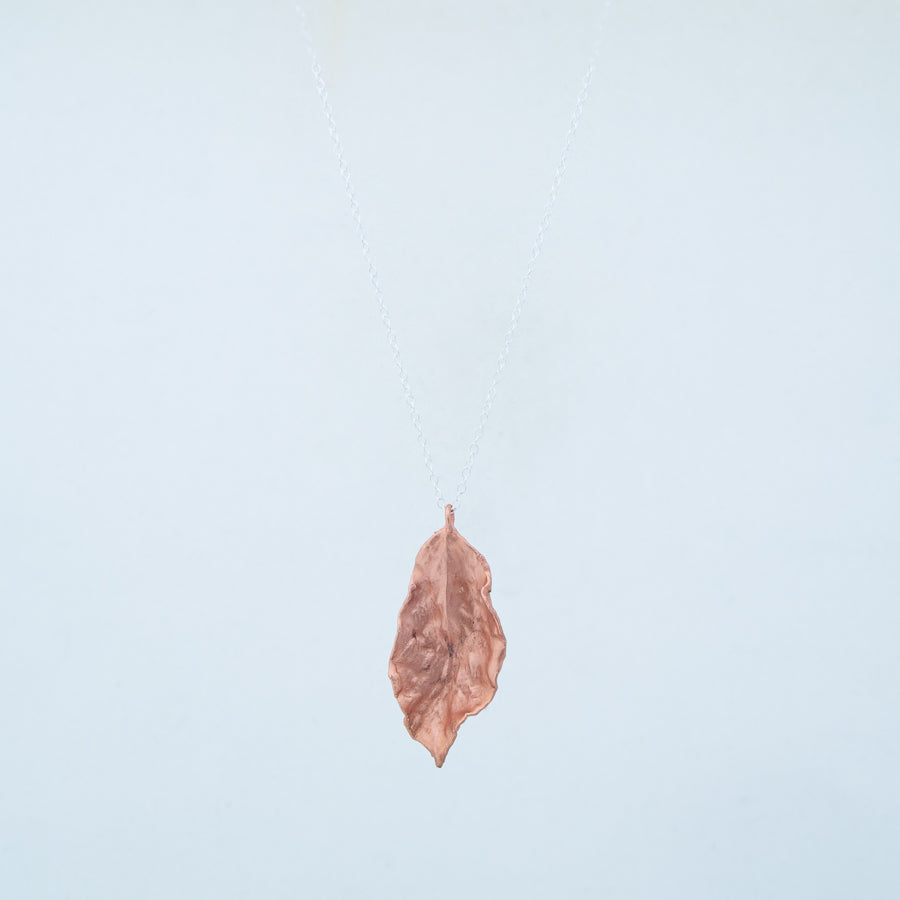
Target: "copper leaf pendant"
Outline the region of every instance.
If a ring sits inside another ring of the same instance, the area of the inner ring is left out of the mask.
[[[491,600],[491,571],[484,557],[467,542],[455,528],[452,506],[445,506],[446,524],[421,547],[416,558],[408,594],[399,614],[397,635],[389,665],[389,675],[410,735],[430,750],[437,766],[441,767],[463,721],[488,706],[497,689],[497,678],[505,656],[507,642]]]

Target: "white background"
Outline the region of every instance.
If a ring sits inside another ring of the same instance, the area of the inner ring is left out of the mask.
[[[489,560],[509,650],[493,705],[465,725],[442,770],[407,735],[387,677],[387,659],[416,550],[442,522],[425,477],[347,207],[290,2],[6,3],[0,38],[0,892],[8,898],[690,898],[886,898],[900,895],[900,513],[900,177],[900,16],[896,2],[617,2],[605,33],[590,101],[519,333],[457,526]],[[420,3],[315,3],[310,17],[390,307],[446,492],[452,494],[524,267],[595,31],[595,4],[553,1]]]

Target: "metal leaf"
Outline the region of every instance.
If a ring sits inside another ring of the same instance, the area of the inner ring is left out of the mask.
[[[456,531],[452,506],[445,506],[446,524],[423,545],[415,560],[409,592],[399,614],[397,635],[389,665],[389,675],[410,735],[429,750],[440,768],[464,720],[489,704],[497,689],[497,678],[505,656],[506,639],[490,598],[491,574],[486,559]]]

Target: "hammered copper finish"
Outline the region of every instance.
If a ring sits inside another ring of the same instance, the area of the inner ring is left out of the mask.
[[[445,506],[446,524],[422,546],[415,560],[409,591],[398,618],[398,632],[389,665],[389,675],[410,735],[430,750],[437,766],[441,767],[463,721],[489,704],[497,689],[497,678],[505,656],[506,639],[490,598],[491,573],[486,560],[455,529],[452,505]]]

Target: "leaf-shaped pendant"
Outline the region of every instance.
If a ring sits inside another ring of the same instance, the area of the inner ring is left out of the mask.
[[[445,506],[445,525],[422,546],[415,560],[409,591],[398,618],[398,632],[389,665],[389,675],[410,735],[429,750],[440,768],[464,720],[487,706],[497,690],[497,678],[505,656],[507,642],[490,598],[491,574],[486,559],[455,530],[452,505]]]

